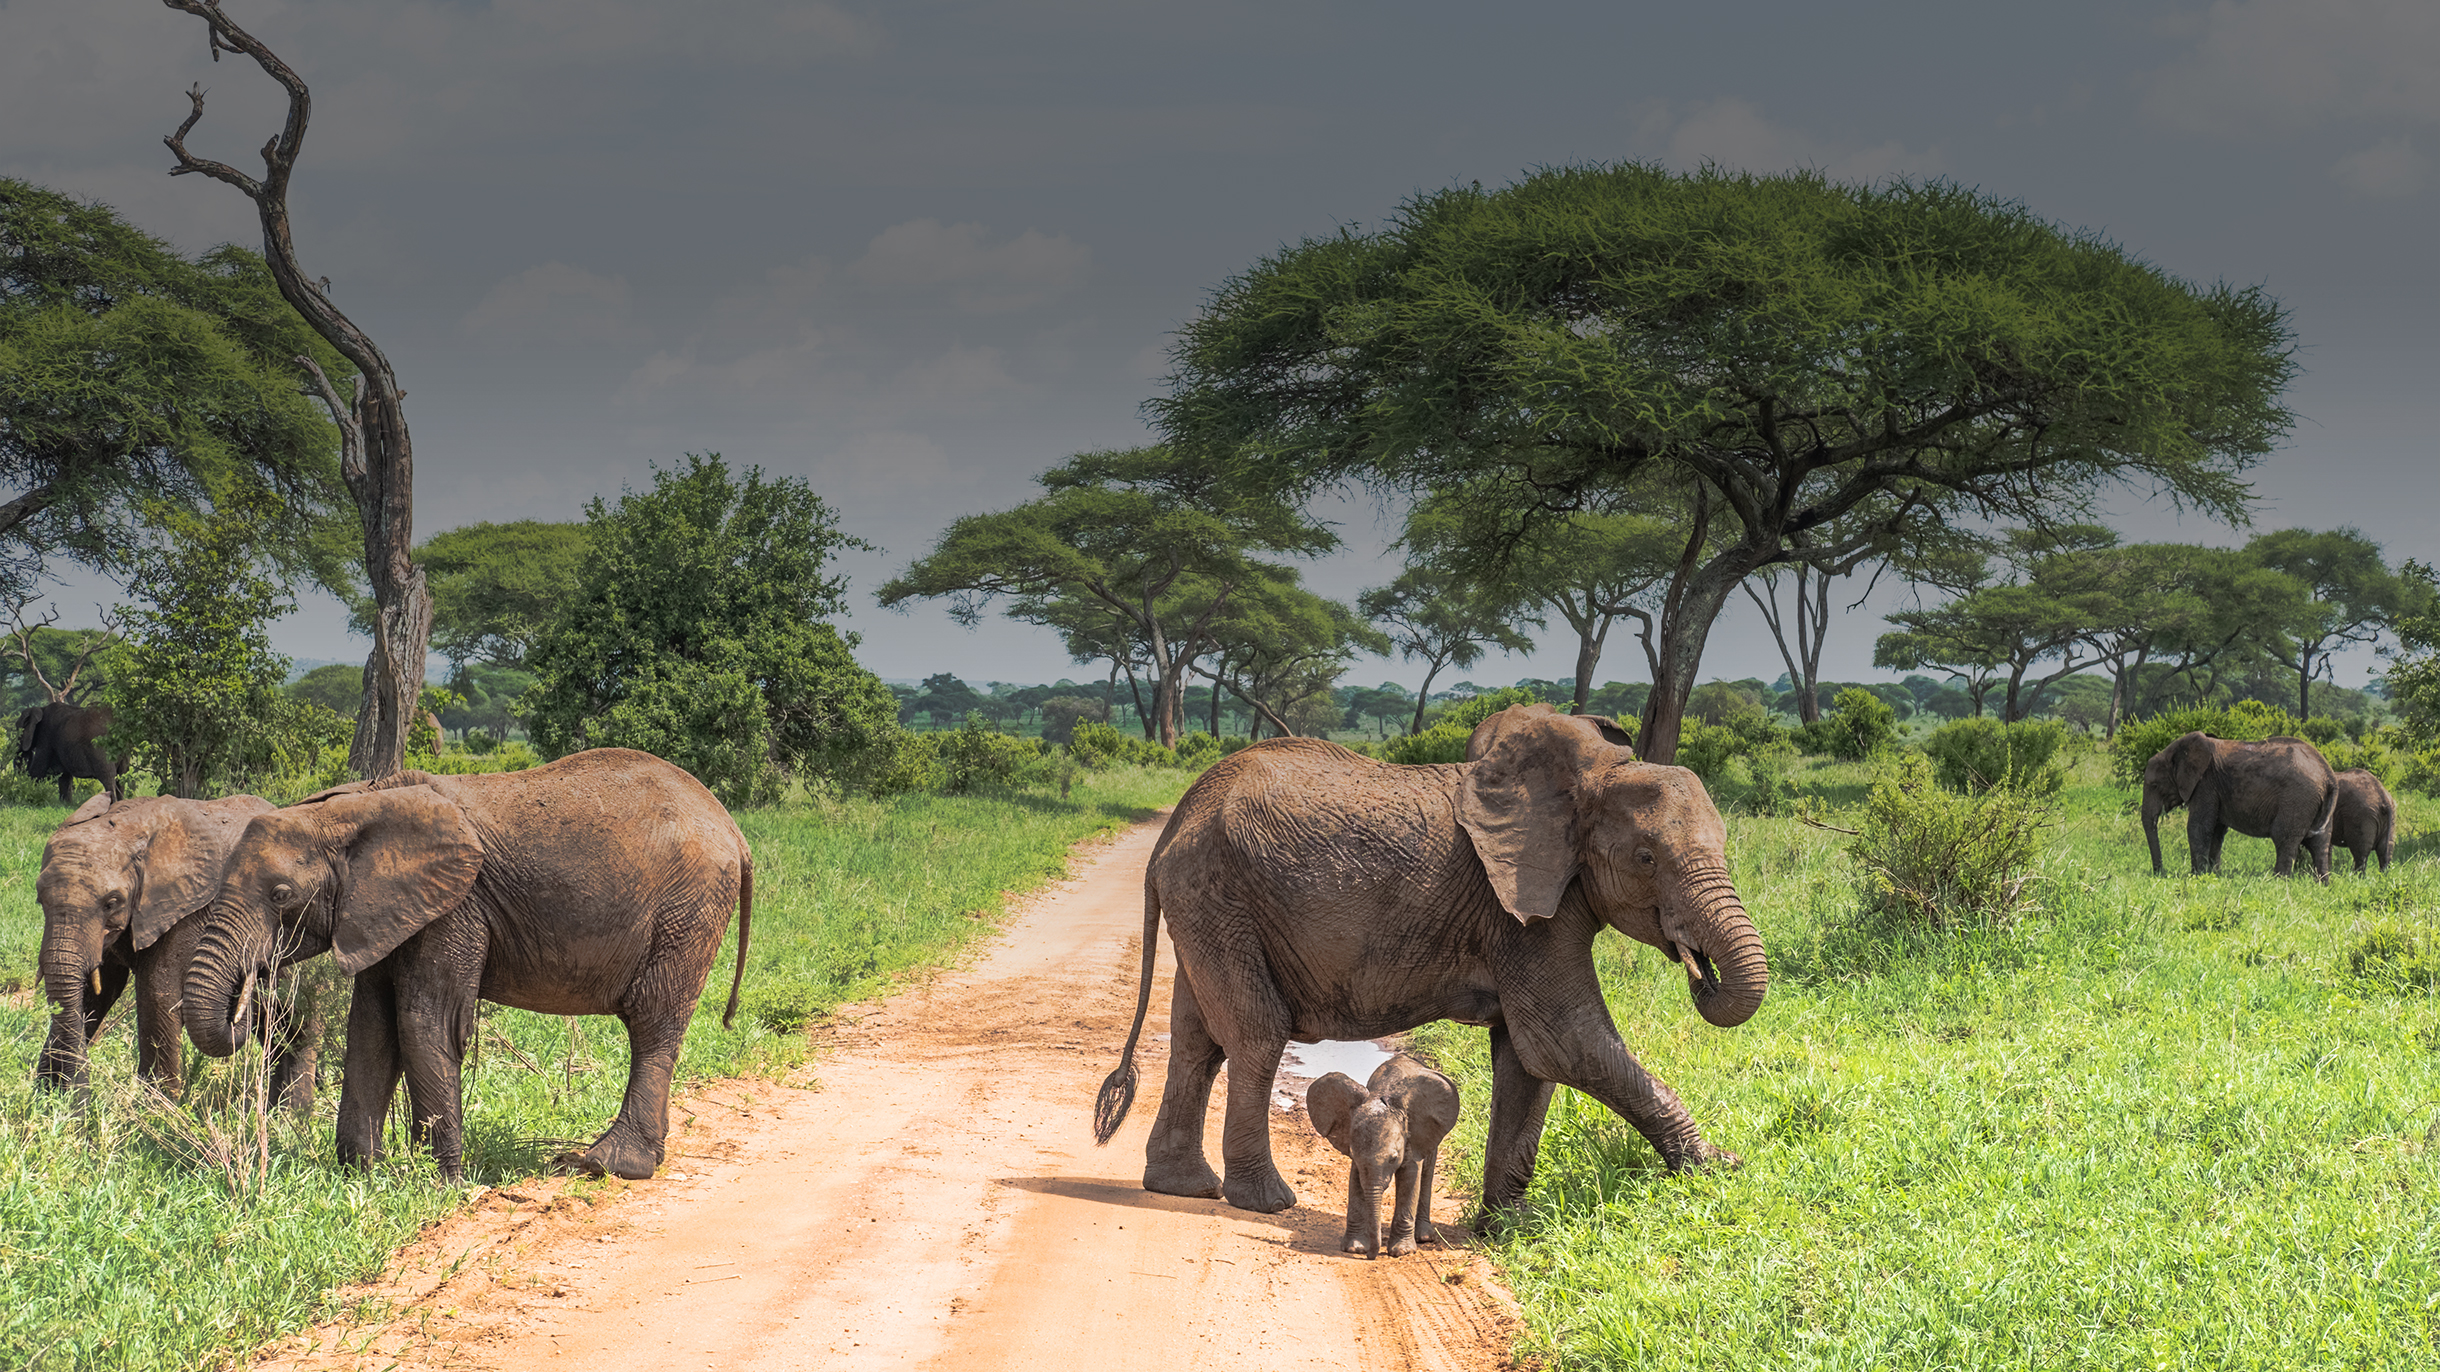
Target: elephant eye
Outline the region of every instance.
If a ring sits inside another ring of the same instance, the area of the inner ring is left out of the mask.
[[[295,895],[294,887],[286,883],[278,883],[271,890],[271,898],[274,904],[284,906],[292,902]]]
[[[124,898],[122,893],[113,890],[104,896],[101,903],[105,909],[114,909],[123,903]]]
[[[1648,867],[1654,864],[1656,858],[1650,849],[1639,849],[1637,853],[1638,860]]]

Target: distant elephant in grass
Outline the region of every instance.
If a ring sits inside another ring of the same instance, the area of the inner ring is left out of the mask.
[[[132,981],[135,994],[139,1075],[173,1098],[183,1091],[183,1049],[178,997],[204,923],[200,913],[220,889],[224,865],[250,818],[275,808],[261,797],[239,796],[208,802],[169,798],[138,798],[111,804],[107,795],[96,795],[55,832],[45,847],[35,890],[45,918],[39,965],[55,1016],[35,1073],[38,1087],[80,1088],[86,1080],[88,1048],[115,1002]],[[270,1093],[295,1109],[310,1108],[321,1025],[318,1002],[309,995],[276,1028]]]
[[[1697,1009],[1716,1026],[1742,1024],[1763,1002],[1768,976],[1762,944],[1727,875],[1722,818],[1691,771],[1639,762],[1610,721],[1519,705],[1479,725],[1465,763],[1403,766],[1372,761],[1326,741],[1268,739],[1215,763],[1179,801],[1148,865],[1139,1003],[1120,1067],[1105,1080],[1096,1103],[1096,1138],[1108,1141],[1132,1104],[1160,922],[1166,913],[1177,950],[1167,1082],[1148,1146],[1144,1189],[1162,1194],[1223,1197],[1238,1208],[1274,1213],[1296,1202],[1272,1160],[1268,1130],[1271,1083],[1287,1041],[1372,1039],[1442,1018],[1489,1028],[1494,1077],[1481,1201],[1488,1211],[1514,1206],[1532,1177],[1546,1109],[1557,1082],[1585,1092],[1635,1125],[1673,1171],[1737,1161],[1708,1142],[1674,1092],[1635,1062],[1612,1023],[1595,973],[1591,944],[1606,925],[1683,963]],[[1202,1147],[1207,1100],[1223,1060],[1230,1068],[1221,1178]]]
[[[2339,789],[2332,829],[2332,845],[2345,848],[2353,855],[2355,873],[2364,873],[2368,857],[2377,855],[2381,871],[2387,872],[2393,855],[2396,801],[2377,776],[2366,769],[2352,768],[2334,773]]]
[[[109,707],[55,703],[23,710],[18,718],[18,764],[37,781],[57,776],[60,804],[71,801],[73,780],[82,777],[100,781],[104,794],[114,801],[123,798],[118,766],[99,742],[112,725],[113,713]]]
[[[413,1137],[431,1147],[442,1177],[455,1181],[463,1172],[461,1067],[477,1027],[478,998],[551,1015],[616,1014],[628,1028],[632,1062],[619,1116],[575,1162],[587,1170],[634,1180],[651,1176],[663,1158],[671,1073],[733,908],[739,909],[737,963],[723,1024],[733,1021],[750,935],[753,863],[742,833],[716,799],[684,771],[642,752],[599,748],[518,773],[439,777],[412,773],[254,817],[234,850],[184,986],[183,1021],[204,1053],[226,1056],[246,1040],[248,1002],[276,956],[302,960],[329,949],[355,980],[337,1132],[339,1159],[360,1164],[379,1156],[383,1123],[402,1074],[408,1089]]]
[[[2142,820],[2156,876],[2164,871],[2157,825],[2161,813],[2185,806],[2192,873],[2218,872],[2222,845],[2228,830],[2274,841],[2276,874],[2291,875],[2301,849],[2317,877],[2326,883],[2330,870],[2331,827],[2340,789],[2334,773],[2317,749],[2304,739],[2280,736],[2253,743],[2220,739],[2198,731],[2180,737],[2150,759],[2143,772]]]
[[[1438,1149],[1460,1114],[1459,1092],[1447,1076],[1400,1054],[1377,1067],[1363,1086],[1335,1071],[1311,1083],[1307,1095],[1308,1116],[1318,1132],[1351,1161],[1343,1250],[1373,1257],[1410,1255],[1419,1242],[1438,1242],[1430,1215]],[[1392,1224],[1385,1249],[1378,1216],[1382,1193],[1395,1178]]]

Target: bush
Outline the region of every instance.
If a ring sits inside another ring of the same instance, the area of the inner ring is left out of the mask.
[[[1840,690],[1830,712],[1796,732],[1796,743],[1807,753],[1826,753],[1842,761],[1860,761],[1886,749],[1895,741],[1897,734],[1895,711],[1890,704],[1868,690],[1852,687]]]
[[[834,762],[827,772],[828,779],[843,789],[879,798],[932,788],[936,781],[938,735],[915,733],[891,721],[874,725],[864,748]]]
[[[1222,740],[1207,732],[1191,732],[1181,737],[1174,755],[1178,766],[1199,769],[1219,759],[1227,751]]]
[[[2257,741],[2279,735],[2297,735],[2305,724],[2278,707],[2250,699],[2223,706],[2197,706],[2161,712],[2145,720],[2124,722],[2111,744],[2113,777],[2123,785],[2138,785],[2150,759],[2180,736],[2198,730],[2222,739]]]
[[[1979,792],[2003,785],[2034,795],[2055,795],[2065,782],[2065,765],[2059,754],[2068,737],[2066,727],[2049,720],[2024,720],[2006,724],[1992,718],[1973,718],[1946,724],[1933,731],[1923,742],[1924,753],[1932,759],[1940,786],[1961,793]]]
[[[1043,749],[1033,741],[1004,733],[991,726],[979,712],[969,712],[959,729],[939,736],[935,741],[940,790],[949,794],[964,794],[984,786],[1006,786],[1020,778],[1027,769],[1042,760]]]
[[[1152,767],[1174,766],[1178,760],[1172,751],[1142,737],[1125,733],[1110,725],[1082,719],[1075,726],[1069,749],[1070,755],[1083,767],[1098,769],[1121,763]]]
[[[1473,730],[1489,716],[1512,705],[1537,703],[1539,696],[1528,688],[1514,687],[1480,694],[1452,705],[1439,714],[1435,723],[1420,733],[1388,741],[1381,756],[1394,763],[1414,765],[1464,762],[1467,742]]]
[[[2342,739],[2321,745],[2320,750],[2334,770],[2361,768],[2372,773],[2393,791],[2407,784],[2414,770],[2415,758],[2392,747],[2393,740],[2387,731],[2376,730],[2367,733],[2360,741],[2350,742]]]
[[[2026,908],[2040,848],[2040,831],[2054,821],[2052,801],[2002,786],[1971,796],[1948,791],[1935,783],[1931,759],[1920,753],[1903,753],[1886,762],[1874,778],[1853,848],[1862,876],[1862,899],[1867,910],[1914,928],[1934,930],[1972,924],[2005,925]]]
[[[1108,713],[1103,702],[1080,696],[1054,696],[1043,701],[1040,707],[1043,724],[1042,736],[1055,744],[1066,744],[1072,740],[1074,728],[1080,721],[1106,722]]]

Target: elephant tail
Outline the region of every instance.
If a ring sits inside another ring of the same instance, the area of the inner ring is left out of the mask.
[[[2335,811],[2342,786],[2333,785],[2326,796],[2315,822],[2310,832],[2326,841],[2333,833]]]
[[[753,866],[750,849],[741,844],[743,851],[739,904],[738,945],[731,989],[723,1017],[723,1029],[731,1028],[739,1004],[740,992],[750,939],[753,875]]]
[[[1106,1078],[1099,1091],[1095,1106],[1094,1129],[1097,1146],[1106,1145],[1122,1124],[1131,1107],[1138,1088],[1139,1074],[1135,1054],[1147,1014],[1154,975],[1160,909],[1157,893],[1148,878],[1145,893],[1145,908],[1138,1001],[1134,1019],[1122,1055],[1122,1064]]]

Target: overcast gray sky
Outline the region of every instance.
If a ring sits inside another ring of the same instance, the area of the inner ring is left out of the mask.
[[[2440,557],[2440,470],[2431,436],[2440,295],[2440,5],[2430,0],[2223,0],[2219,3],[1222,4],[548,0],[224,0],[230,12],[306,75],[316,110],[291,199],[301,260],[387,351],[410,395],[421,535],[481,519],[567,519],[690,449],[806,479],[885,553],[852,560],[864,661],[883,676],[1032,681],[1079,675],[1048,632],[997,622],[967,632],[935,608],[881,612],[870,593],[957,517],[1025,500],[1035,474],[1075,451],[1139,443],[1171,333],[1222,279],[1286,242],[1379,219],[1412,192],[1562,162],[1640,158],[1771,171],[1808,165],[1848,179],[1940,175],[2021,200],[2046,218],[2102,231],[2182,277],[2264,284],[2292,310],[2304,348],[2295,440],[2258,472],[2259,527],[2359,525],[2397,556]],[[280,118],[276,88],[246,61],[210,62],[200,23],[149,0],[0,0],[0,172],[103,200],[184,247],[260,242],[249,203],[227,186],[164,174],[190,81],[211,91],[193,149],[249,169]],[[1308,571],[1316,588],[1344,596],[1393,576],[1369,504],[1340,510],[1351,551]],[[1778,675],[1778,654],[1741,602],[1713,633],[1706,676]],[[334,604],[312,603],[274,630],[281,649],[306,658],[360,657]],[[1867,676],[1879,604],[1834,625],[1825,671]],[[1554,637],[1532,658],[1492,659],[1471,675],[1486,683],[1572,672],[1572,648]],[[2242,538],[2128,502],[2123,526],[2140,537]],[[1601,675],[1644,679],[1621,629]],[[1402,664],[1362,663],[1355,679],[1415,679]]]

